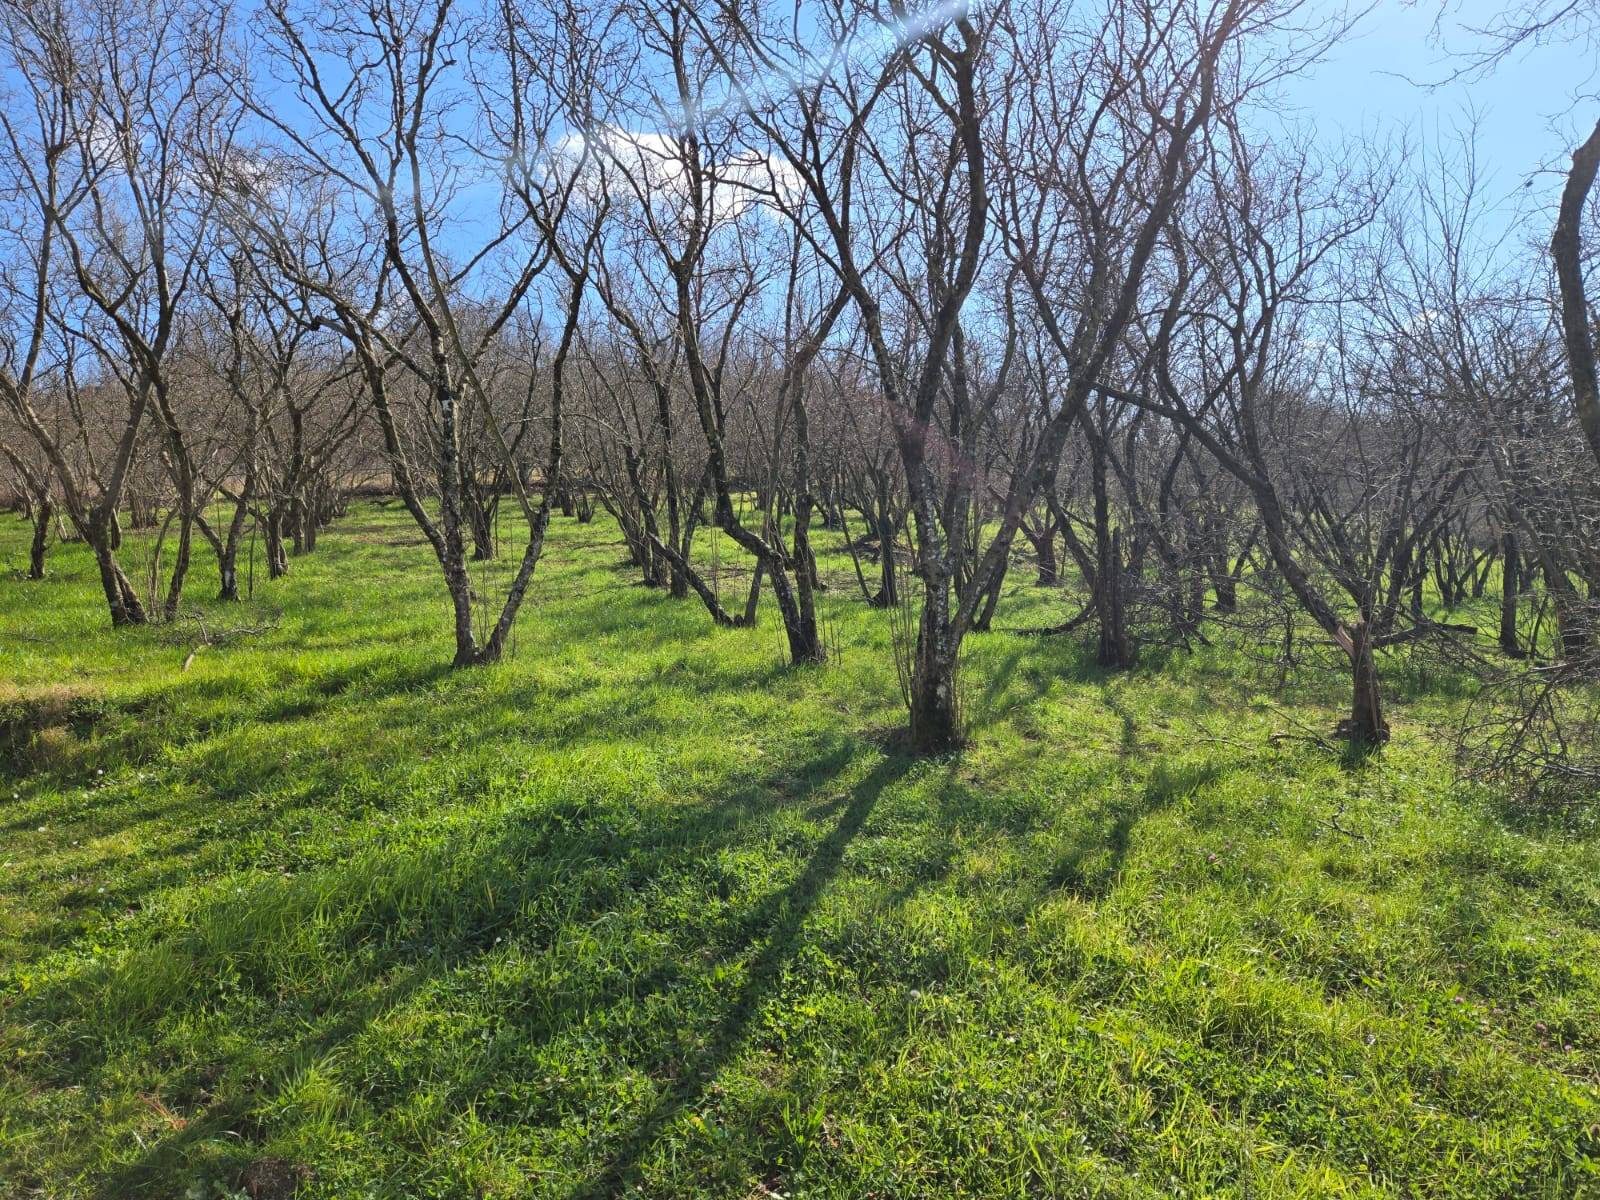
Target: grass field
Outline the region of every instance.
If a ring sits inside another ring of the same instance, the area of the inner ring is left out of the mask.
[[[1305,672],[1284,692],[1246,646],[1149,653],[1132,674],[1102,674],[1076,641],[975,634],[962,673],[972,746],[957,758],[915,762],[894,750],[901,714],[886,615],[863,606],[836,550],[825,607],[842,652],[826,668],[784,669],[777,628],[714,630],[700,606],[635,587],[613,526],[558,520],[508,663],[452,673],[443,584],[404,512],[367,505],[242,607],[210,605],[211,560],[198,555],[191,593],[212,629],[266,626],[194,655],[197,625],[112,633],[82,548],[53,548],[48,581],[22,581],[26,527],[0,523],[0,1197],[325,1197],[1573,1197],[1600,1194],[1600,840],[1591,811],[1541,816],[1457,783],[1441,733],[1469,686],[1446,673],[1390,670],[1395,741],[1377,757],[1348,761],[1301,733],[1333,728],[1345,684]],[[1019,571],[996,624],[1040,624],[1075,608]]]

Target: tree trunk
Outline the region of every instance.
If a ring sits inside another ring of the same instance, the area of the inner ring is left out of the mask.
[[[216,555],[219,575],[219,601],[236,602],[240,599],[237,568],[237,558],[242,538],[243,527],[248,515],[247,492],[240,494],[225,534],[217,533],[203,515],[196,518],[196,523]]]
[[[1479,600],[1483,598],[1488,579],[1496,558],[1495,550],[1491,549],[1484,554],[1482,566],[1473,572],[1470,587],[1470,597],[1474,600]]]
[[[442,565],[452,606],[454,635],[456,647],[452,665],[457,668],[475,665],[478,661],[478,649],[472,619],[472,595],[465,565],[465,548],[457,530],[453,546],[447,536],[447,546],[450,552]]]
[[[290,553],[298,557],[308,552],[307,528],[310,523],[308,508],[303,500],[296,498],[291,504],[287,531],[290,536],[292,548]]]
[[[503,656],[515,617],[525,599],[529,584],[542,552],[550,509],[545,504],[538,512],[535,529],[531,533],[516,576],[513,580],[499,618],[483,645],[477,649],[472,661],[476,666],[498,662]]]
[[[944,753],[958,748],[962,741],[955,683],[955,656],[948,628],[948,603],[940,604],[931,588],[923,606],[911,679],[909,735],[913,751],[924,755]]]
[[[1600,121],[1588,137],[1572,154],[1572,164],[1562,194],[1551,249],[1558,278],[1565,349],[1573,391],[1573,402],[1583,432],[1596,459],[1600,463],[1600,392],[1583,269],[1582,222],[1589,194],[1600,168]]]
[[[227,602],[236,602],[240,600],[239,588],[236,564],[236,547],[228,551],[219,563],[219,573],[220,579],[219,600]]]
[[[1037,560],[1036,586],[1055,586],[1058,581],[1059,566],[1055,548],[1055,527],[1053,521],[1047,519],[1042,527],[1042,532],[1036,536],[1030,531],[1024,530],[1033,546]]]
[[[1109,513],[1102,474],[1096,486],[1096,531],[1097,557],[1093,598],[1099,627],[1097,654],[1098,665],[1120,670],[1133,666],[1134,656],[1126,626],[1121,531],[1109,529]]]
[[[1351,715],[1339,731],[1355,745],[1365,747],[1377,746],[1388,740],[1391,731],[1383,714],[1376,664],[1372,648],[1370,626],[1363,620],[1350,629],[1348,653],[1352,664],[1353,698]]]
[[[1180,602],[1181,611],[1178,616],[1177,627],[1180,634],[1186,637],[1198,633],[1204,619],[1206,589],[1209,579],[1202,558],[1202,563],[1196,563],[1188,573],[1186,596]]]
[[[30,551],[30,561],[28,575],[29,580],[42,580],[45,576],[45,562],[49,531],[49,525],[53,512],[53,505],[47,497],[37,505],[33,514],[33,533]]]
[[[771,578],[775,600],[784,624],[792,664],[822,663],[825,658],[825,652],[820,639],[814,613],[808,604],[803,604],[796,592],[809,592],[809,585],[801,575],[792,587],[785,571],[770,563],[766,572]]]
[[[480,659],[473,625],[472,594],[467,570],[462,508],[459,432],[457,424],[457,400],[442,347],[436,345],[434,350],[435,372],[435,401],[440,417],[439,479],[440,483],[440,541],[435,544],[452,606],[456,649],[452,666],[459,668],[475,665]]]
[[[899,603],[896,565],[894,553],[895,525],[886,501],[881,501],[876,522],[879,544],[880,590],[871,601],[873,607],[890,608]]]
[[[142,493],[129,489],[128,494],[128,505],[131,527],[137,530],[154,528],[160,522],[159,505],[152,499],[147,499]]]
[[[1518,612],[1522,570],[1515,535],[1508,530],[1502,536],[1502,580],[1498,639],[1501,649],[1512,658],[1523,658],[1518,629]]]
[[[164,619],[169,622],[176,619],[191,559],[194,521],[192,514],[186,513],[180,518],[178,544],[163,610]]]
[[[1569,660],[1583,658],[1589,642],[1589,629],[1583,602],[1567,575],[1565,566],[1552,557],[1545,564],[1545,577],[1555,613],[1561,658]]]
[[[983,601],[971,626],[972,630],[978,632],[989,632],[992,626],[992,620],[1001,591],[1005,572],[1005,564],[1003,563],[995,573],[992,582],[988,585]]]
[[[265,554],[268,576],[272,581],[284,576],[288,572],[289,566],[283,538],[283,514],[280,507],[275,506],[268,510],[263,527],[265,542]]]
[[[1102,666],[1118,669],[1132,667],[1133,655],[1126,628],[1124,606],[1124,569],[1121,531],[1113,529],[1110,508],[1106,445],[1085,415],[1082,422],[1089,439],[1093,506],[1094,572],[1091,595],[1098,622],[1097,662]]]
[[[108,604],[113,627],[147,624],[147,617],[137,593],[116,560],[110,539],[109,529],[100,529],[91,534],[103,589]]]
[[[494,560],[497,553],[494,525],[495,512],[498,504],[498,497],[485,497],[472,482],[463,486],[463,504],[473,543],[472,560],[478,562]]]
[[[645,546],[645,559],[641,566],[643,581],[646,586],[653,588],[666,588],[669,584],[669,569],[667,560],[652,541]]]
[[[1212,582],[1215,595],[1214,610],[1223,614],[1231,614],[1237,610],[1237,580],[1229,568],[1225,554],[1219,554],[1213,561],[1213,577]]]
[[[820,636],[815,611],[815,592],[816,588],[815,559],[809,539],[809,529],[814,499],[807,493],[803,493],[798,504],[794,534],[795,576],[795,623],[790,626],[788,613],[784,612],[780,595],[780,611],[784,617],[790,645],[791,661],[796,664],[824,662],[826,651]],[[774,572],[776,592],[778,572]]]
[[[1135,659],[1126,626],[1123,588],[1123,570],[1121,560],[1121,534],[1118,530],[1110,536],[1096,576],[1094,597],[1099,629],[1097,660],[1099,665],[1119,670],[1131,668]]]

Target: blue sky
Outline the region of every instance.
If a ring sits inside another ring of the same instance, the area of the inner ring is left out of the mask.
[[[1570,151],[1589,132],[1600,113],[1600,64],[1592,44],[1572,36],[1517,52],[1487,73],[1429,88],[1464,64],[1448,52],[1485,46],[1462,28],[1489,25],[1507,6],[1478,0],[1454,1],[1440,20],[1441,0],[1380,0],[1312,74],[1286,84],[1287,99],[1330,143],[1348,135],[1406,136],[1410,147],[1451,149],[1457,134],[1477,122],[1475,142],[1484,198],[1510,219],[1520,210],[1535,219],[1555,205]],[[1434,28],[1437,20],[1444,35],[1442,46]]]

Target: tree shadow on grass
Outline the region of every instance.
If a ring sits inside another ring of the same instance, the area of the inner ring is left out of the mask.
[[[791,886],[765,903],[756,928],[767,927],[767,937],[747,970],[745,978],[699,1056],[690,1061],[623,1138],[603,1167],[568,1193],[572,1200],[583,1200],[627,1193],[642,1177],[645,1159],[656,1140],[676,1119],[694,1107],[745,1044],[749,1028],[763,1001],[773,993],[785,967],[797,953],[805,922],[840,869],[847,847],[860,833],[884,790],[908,772],[911,759],[884,759],[852,789],[834,827],[813,852],[804,871]]]
[[[0,876],[0,895],[60,893],[48,908],[52,918],[17,939],[26,958],[69,942],[107,920],[136,913],[153,894],[239,868],[315,870],[323,863],[298,861],[292,827],[331,816],[351,822],[351,847],[358,850],[370,817],[392,808],[390,797],[404,797],[407,763],[370,764],[369,785],[346,793],[350,762],[322,762],[320,749],[344,743],[359,748],[371,739],[374,722],[393,721],[408,732],[403,753],[449,754],[452,728],[496,729],[501,709],[544,703],[537,741],[550,748],[575,748],[595,740],[591,684],[539,691],[515,675],[504,685],[476,686],[482,677],[465,677],[466,687],[450,686],[461,675],[442,664],[365,656],[254,701],[254,711],[209,730],[204,721],[167,716],[171,707],[159,696],[141,695],[124,706],[132,722],[148,716],[154,723],[139,735],[152,744],[190,742],[180,759],[151,766],[152,778],[90,787],[79,781],[80,771],[41,775],[37,781],[61,789],[46,817],[56,847],[40,851]],[[615,699],[604,742],[625,738],[651,745],[668,744],[685,729],[660,689],[638,688]],[[35,797],[22,801],[0,800],[0,832],[21,833],[47,821]],[[113,861],[75,862],[75,841],[121,839]],[[142,759],[131,743],[98,752],[107,761]],[[743,686],[758,687],[772,667],[764,663],[743,673]],[[285,711],[284,696],[305,699],[311,716]],[[309,749],[319,756],[310,768],[284,756]],[[458,793],[469,791],[478,779],[470,773],[453,780]],[[380,784],[386,772],[399,772],[391,788]],[[297,738],[296,725],[311,730],[309,740]],[[258,846],[242,856],[236,850],[254,841]],[[270,729],[268,740],[249,735]]]
[[[1140,754],[1141,748],[1137,719],[1132,711],[1123,703],[1118,690],[1108,681],[1101,684],[1101,691],[1106,709],[1118,718],[1121,726],[1117,750],[1119,761],[1126,763]]]
[[[98,701],[99,713],[81,731],[94,737],[80,746],[84,762],[69,758],[59,769],[48,765],[28,769],[25,757],[0,756],[0,782],[73,788],[94,780],[87,768],[97,762],[139,765],[159,756],[171,744],[192,744],[244,727],[266,724],[288,724],[323,715],[327,710],[360,705],[434,689],[453,672],[447,662],[395,663],[377,654],[338,669],[246,697],[214,680],[187,681],[181,677],[116,701]],[[58,808],[62,818],[98,813],[104,806],[87,800],[77,808]],[[212,719],[206,706],[228,701],[235,715],[224,721]],[[30,825],[28,817],[0,824],[0,833],[18,831]],[[0,814],[13,807],[11,800],[0,797]],[[96,823],[97,832],[108,832],[115,828]],[[190,699],[202,702],[197,712]]]
[[[1047,888],[1062,889],[1085,901],[1098,901],[1105,898],[1115,886],[1131,849],[1132,834],[1140,821],[1162,811],[1220,778],[1223,770],[1213,762],[1169,766],[1165,761],[1156,764],[1138,797],[1110,795],[1086,815],[1081,834],[1058,860],[1046,880]]]
[[[703,873],[717,852],[760,836],[760,816],[781,806],[802,805],[860,758],[864,748],[853,739],[829,738],[804,760],[731,779],[720,795],[640,817],[629,796],[596,804],[556,802],[493,817],[451,845],[427,851],[406,847],[371,862],[343,864],[291,880],[262,882],[236,897],[215,897],[189,915],[182,930],[165,931],[130,948],[115,967],[88,963],[29,994],[18,1016],[76,1028],[74,1054],[54,1058],[33,1082],[43,1090],[97,1088],[100,1071],[139,1044],[159,1045],[164,1028],[218,1002],[218,987],[281,997],[287,971],[310,946],[277,946],[282,934],[316,923],[320,957],[357,964],[334,971],[324,989],[296,1001],[250,1039],[276,1063],[270,1079],[262,1080],[234,1061],[174,1064],[179,1079],[212,1069],[225,1087],[181,1086],[194,1102],[167,1097],[187,1110],[171,1129],[93,1185],[95,1194],[110,1198],[176,1187],[182,1172],[209,1166],[211,1177],[237,1177],[271,1132],[257,1115],[299,1077],[404,1005],[419,990],[471,966],[506,936],[516,938],[520,954],[557,954],[561,932],[622,909],[629,895],[661,878]],[[882,791],[906,766],[885,760],[854,788],[845,811],[793,886],[761,900],[726,924],[720,964],[744,958],[765,934],[746,989],[722,1026],[732,1039],[792,951],[799,928]],[[591,1012],[696,981],[701,965],[682,957],[607,978],[577,1000],[569,996],[520,1032],[519,1057],[556,1038]],[[469,1092],[504,1080],[505,1065],[491,1063],[463,1083]],[[703,1087],[727,1051],[699,1063],[679,1086]],[[280,1037],[278,1029],[314,1030]]]
[[[982,690],[976,696],[975,713],[983,724],[998,724],[1014,711],[1035,704],[1045,696],[1056,683],[1079,684],[1104,681],[1115,673],[1098,665],[1089,646],[1077,638],[1064,635],[1049,635],[1042,637],[1012,637],[996,663],[983,663],[988,668]],[[986,648],[984,657],[997,652]]]
[[[1053,681],[1052,673],[1041,668],[1042,664],[1032,664],[1024,673],[1023,686],[1013,691],[1013,685],[1019,668],[1034,647],[1017,645],[1007,649],[998,662],[989,669],[982,689],[975,698],[974,715],[983,726],[997,724],[1015,708],[1035,703],[1047,692]]]

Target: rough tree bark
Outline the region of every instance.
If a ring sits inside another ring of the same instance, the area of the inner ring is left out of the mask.
[[[54,512],[53,504],[46,498],[34,506],[33,519],[33,533],[30,548],[28,578],[35,581],[42,580],[45,576],[45,566],[49,532],[49,524]]]
[[[1519,599],[1522,581],[1522,566],[1515,534],[1508,528],[1502,534],[1502,573],[1498,641],[1503,652],[1514,658],[1524,657],[1518,629]]]
[[[1550,243],[1560,292],[1562,327],[1575,408],[1590,449],[1600,463],[1600,389],[1583,274],[1582,217],[1600,165],[1600,121],[1589,136],[1572,154],[1572,163],[1562,194],[1556,226]]]

